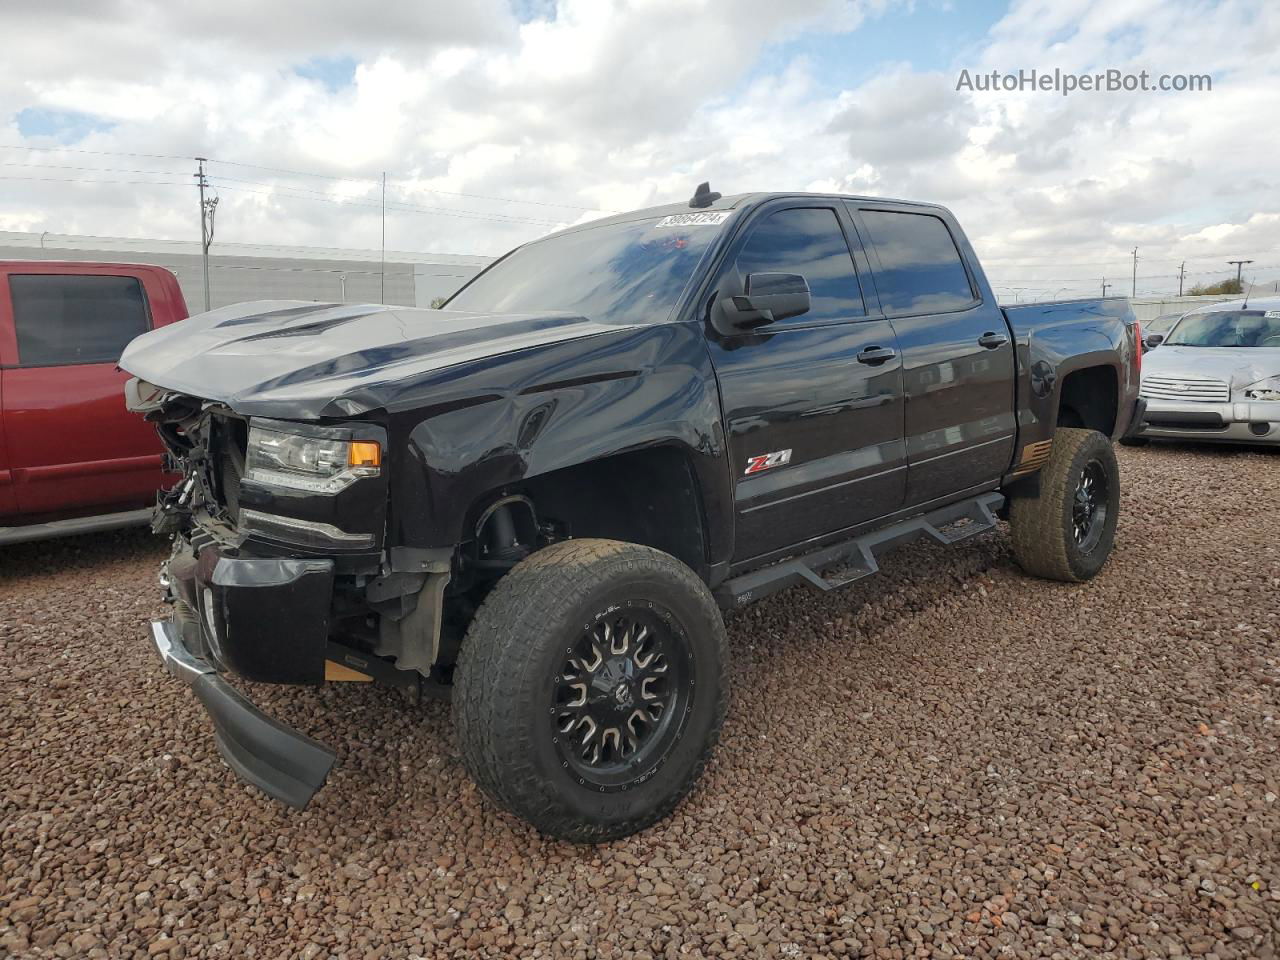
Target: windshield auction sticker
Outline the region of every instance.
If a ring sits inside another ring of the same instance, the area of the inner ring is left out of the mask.
[[[707,211],[705,212],[684,213],[666,216],[656,222],[655,227],[683,226],[721,225],[734,211]]]

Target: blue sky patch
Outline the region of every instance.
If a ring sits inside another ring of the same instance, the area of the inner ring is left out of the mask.
[[[294,68],[293,72],[300,77],[320,83],[330,92],[335,92],[354,84],[355,72],[359,62],[355,58],[347,56],[337,56],[335,57],[316,57]]]
[[[519,22],[523,24],[536,20],[555,21],[557,14],[557,5],[556,0],[510,0],[511,9]]]
[[[61,144],[70,144],[80,141],[90,134],[111,130],[116,124],[103,118],[75,111],[67,111],[36,107],[29,107],[18,112],[15,119],[20,135],[25,138],[43,137],[50,138]]]
[[[784,44],[768,49],[752,73],[756,76],[777,72],[780,66],[797,57],[807,57],[818,89],[829,94],[863,84],[884,70],[886,64],[908,64],[913,70],[924,72],[965,66],[964,59],[979,48],[992,26],[1008,12],[1008,0],[971,0],[962,4],[933,0],[921,0],[908,6],[891,8],[882,14],[869,16],[852,33],[829,33],[809,32]]]

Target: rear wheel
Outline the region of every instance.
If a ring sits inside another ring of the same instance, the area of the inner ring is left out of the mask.
[[[1085,581],[1098,573],[1111,553],[1119,508],[1120,478],[1114,450],[1108,438],[1095,430],[1060,427],[1055,434],[1051,455],[1040,475],[1038,495],[1013,497],[1009,513],[1014,557],[1025,571],[1044,578],[1063,581]]]
[[[573,540],[547,547],[521,562],[498,582],[477,614],[462,645],[455,675],[454,710],[463,760],[474,780],[491,799],[553,837],[584,842],[609,840],[641,830],[669,814],[695,782],[715,746],[725,709],[725,632],[719,612],[706,586],[680,561],[649,547],[604,540]]]

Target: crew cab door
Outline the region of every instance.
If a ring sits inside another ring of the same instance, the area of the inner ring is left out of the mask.
[[[148,305],[141,277],[112,274],[105,268],[86,266],[83,273],[54,272],[48,265],[19,265],[0,275],[0,363],[3,367],[3,430],[15,509],[23,515],[63,513],[101,505],[143,504],[153,496],[161,480],[159,443],[152,426],[126,410],[122,391],[127,375],[115,367],[125,343],[150,328]]]
[[[709,326],[710,353],[719,383],[735,492],[735,562],[744,562],[895,511],[902,503],[905,491],[902,374],[894,330],[878,311],[868,312],[858,274],[868,269],[852,222],[838,202],[782,200],[761,206],[735,241],[715,282],[712,311],[727,297],[743,293],[748,275],[767,273],[802,274],[810,287],[811,305],[807,313],[738,333]]]
[[[1010,465],[1015,437],[1015,359],[1011,332],[1001,309],[976,271],[968,268],[973,254],[955,222],[944,211],[882,203],[848,203],[865,240],[881,307],[897,333],[903,364],[907,468],[906,507],[949,498],[998,480]]]

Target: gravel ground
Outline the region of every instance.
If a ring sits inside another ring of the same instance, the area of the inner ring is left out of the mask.
[[[731,619],[733,697],[720,752],[699,787],[670,820],[637,837],[594,849],[551,842],[483,802],[459,766],[446,705],[352,683],[314,690],[257,687],[250,694],[283,719],[336,746],[340,762],[308,812],[294,813],[240,784],[218,759],[205,715],[187,688],[164,676],[143,634],[144,621],[159,609],[155,573],[163,548],[139,532],[4,549],[0,554],[0,644],[4,729],[0,739],[0,954],[28,957],[403,957],[447,955],[640,956],[1276,956],[1280,919],[1280,454],[1157,446],[1121,452],[1126,491],[1116,555],[1101,577],[1082,588],[1032,581],[1017,573],[1002,533],[950,550],[916,547],[894,555],[882,576],[827,598],[793,590]]]

